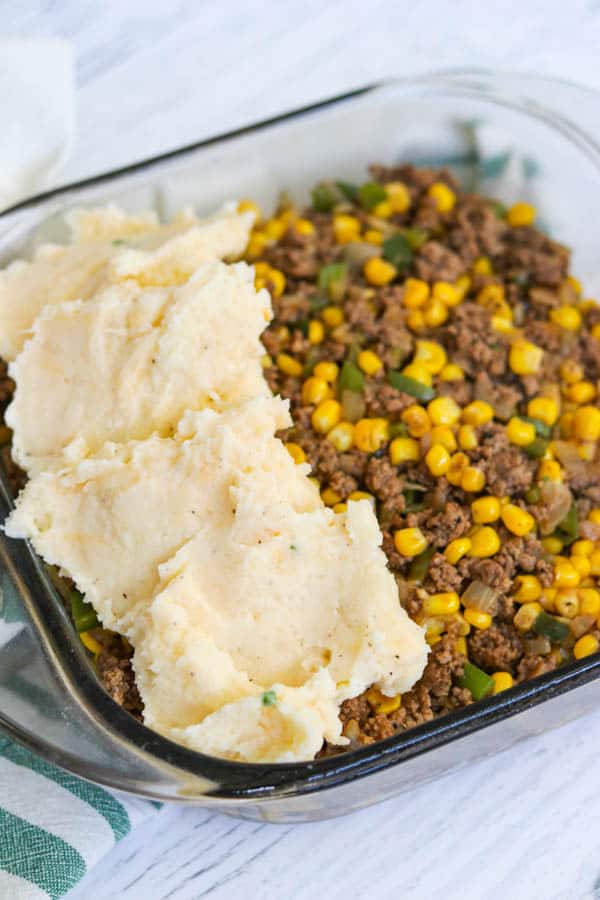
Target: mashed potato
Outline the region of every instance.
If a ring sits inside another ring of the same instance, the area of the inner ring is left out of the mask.
[[[244,263],[227,266],[215,260],[200,267],[185,286],[166,288],[142,288],[133,280],[109,287],[84,302],[79,300],[47,306],[34,322],[32,336],[9,370],[18,387],[5,419],[13,431],[13,457],[29,474],[62,465],[62,452],[68,447],[70,457],[88,455],[106,442],[172,434],[185,411],[210,406],[220,410],[268,392],[259,361],[264,352],[259,336],[271,316],[270,296],[266,290],[254,291],[253,270]]]

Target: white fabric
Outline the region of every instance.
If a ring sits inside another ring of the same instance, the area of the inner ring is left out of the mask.
[[[0,210],[12,205],[25,196],[38,192],[50,186],[60,167],[69,155],[73,143],[75,105],[73,52],[70,43],[63,39],[0,39],[0,119],[2,123],[2,134],[0,140]]]
[[[0,897],[12,900],[49,900],[49,895],[30,881],[4,870],[0,870]]]

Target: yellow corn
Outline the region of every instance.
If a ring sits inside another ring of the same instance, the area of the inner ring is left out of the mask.
[[[367,701],[377,715],[387,715],[399,709],[401,705],[401,695],[399,694],[392,697],[386,696],[376,688],[370,688],[366,695]]]
[[[419,340],[416,343],[416,348],[413,361],[420,364],[432,374],[438,374],[445,366],[447,359],[446,351],[439,343],[431,341]]]
[[[467,537],[461,537],[450,542],[445,549],[444,554],[447,561],[453,565],[454,565],[469,552],[471,548],[471,540]]]
[[[566,279],[567,284],[575,291],[576,295],[581,295],[582,291],[582,285],[580,280],[574,276],[570,275]]]
[[[494,496],[488,496],[476,499],[471,504],[471,508],[473,520],[476,524],[488,524],[497,521],[500,516],[500,502],[498,498]]]
[[[285,446],[287,450],[296,464],[302,463],[306,461],[306,455],[304,451],[297,443],[291,442],[286,442],[284,446]]]
[[[466,657],[467,657],[468,653],[468,649],[466,639],[463,635],[457,638],[455,645],[456,652]]]
[[[478,444],[478,439],[474,427],[471,425],[462,425],[458,431],[458,443],[462,450],[471,450],[476,448]]]
[[[427,410],[431,423],[435,425],[451,426],[457,423],[461,414],[461,410],[456,401],[449,397],[439,397],[434,399],[428,404]]]
[[[446,304],[436,298],[432,298],[425,307],[423,314],[426,325],[432,328],[435,328],[443,324],[448,319],[448,310]]]
[[[427,540],[419,528],[412,528],[398,529],[394,535],[394,542],[397,552],[406,557],[413,557],[421,554],[428,546]]]
[[[387,201],[381,201],[373,208],[372,212],[375,217],[382,219],[389,219],[393,214],[393,210],[391,204]]]
[[[349,422],[340,422],[327,433],[327,440],[330,441],[338,452],[346,452],[352,448],[354,440],[354,425]]]
[[[79,637],[81,641],[88,650],[94,654],[97,655],[101,653],[103,648],[100,642],[95,639],[88,631],[79,632]]]
[[[500,550],[500,539],[496,531],[489,526],[483,526],[471,535],[471,547],[468,555],[473,557],[484,558],[492,556]]]
[[[531,532],[535,526],[535,520],[531,514],[516,505],[510,503],[503,506],[501,512],[501,518],[506,528],[514,534],[519,536],[523,536]]]
[[[590,634],[584,635],[578,639],[573,648],[573,653],[576,659],[580,659],[590,655],[598,651],[599,645],[597,638]]]
[[[273,360],[269,354],[263,354],[260,361],[262,369],[272,368],[273,364]]]
[[[600,614],[600,592],[593,588],[578,588],[579,612],[582,615],[591,615],[597,618]]]
[[[544,459],[541,462],[538,468],[537,476],[538,480],[562,481],[563,475],[562,469],[560,465],[556,460]]]
[[[577,331],[581,326],[582,319],[581,314],[577,308],[571,305],[563,305],[550,311],[550,320],[565,330],[573,331]]]
[[[535,426],[531,423],[523,420],[517,417],[512,417],[509,421],[506,427],[506,434],[510,442],[519,446],[526,446],[532,443],[535,439],[536,435]]]
[[[563,381],[568,384],[573,384],[583,379],[584,371],[580,364],[574,360],[568,359],[561,363],[559,371]]]
[[[321,493],[321,498],[324,504],[327,506],[333,507],[341,501],[341,496],[331,488],[325,488]]]
[[[389,423],[384,418],[365,418],[358,421],[354,428],[354,443],[359,450],[370,453],[376,452],[389,438]]]
[[[588,516],[588,520],[596,524],[600,524],[600,508],[594,508],[589,512]]]
[[[298,218],[294,223],[294,228],[297,233],[303,236],[309,236],[314,234],[315,230],[314,224],[310,220],[303,218]]]
[[[370,350],[364,350],[359,353],[357,361],[360,368],[368,375],[373,375],[381,369],[383,364],[381,360],[377,354]]]
[[[302,401],[304,405],[316,405],[329,398],[331,393],[330,389],[326,381],[319,377],[315,376],[310,376],[304,383],[302,387]]]
[[[319,344],[323,342],[325,335],[324,327],[322,322],[318,320],[310,320],[308,326],[308,339],[311,344]]]
[[[331,328],[337,328],[344,322],[344,315],[342,309],[339,307],[333,306],[329,306],[322,309],[321,315],[326,325]]]
[[[493,407],[488,403],[484,401],[473,401],[466,406],[462,412],[462,421],[468,425],[477,426],[485,424],[493,419],[494,415]]]
[[[535,207],[528,203],[524,202],[517,202],[508,210],[507,217],[508,224],[514,227],[525,226],[530,226],[535,221],[536,215],[536,211]]]
[[[535,374],[539,369],[541,365],[544,353],[543,349],[524,339],[518,339],[512,344],[509,354],[509,366],[514,373],[520,375]]]
[[[278,241],[283,235],[287,229],[286,223],[277,218],[274,218],[267,221],[264,225],[264,233],[272,240]]]
[[[334,400],[329,399],[320,403],[313,412],[311,418],[311,423],[316,432],[326,434],[340,421],[342,410],[340,403]]]
[[[595,442],[588,442],[577,445],[577,452],[580,458],[586,461],[593,461],[595,457],[596,453],[596,446]]]
[[[434,201],[439,211],[443,213],[449,212],[454,208],[456,201],[456,196],[449,186],[440,181],[432,184],[428,189],[427,193]]]
[[[554,578],[553,585],[558,588],[567,587],[577,587],[580,581],[580,577],[579,573],[568,559],[564,557],[557,557],[555,561]]]
[[[492,674],[492,678],[494,682],[493,694],[495,695],[505,690],[509,689],[513,686],[514,682],[512,675],[508,672],[504,671],[500,671]]]
[[[570,561],[572,565],[580,575],[580,580],[585,580],[590,573],[591,567],[590,560],[584,556],[572,556]]]
[[[556,612],[563,617],[571,619],[579,614],[579,600],[577,590],[568,588],[558,590],[554,598],[554,604]]]
[[[542,539],[541,543],[545,550],[549,553],[554,555],[559,553],[562,549],[562,541],[558,538],[553,536],[549,536]]]
[[[538,397],[529,401],[527,411],[529,416],[543,422],[549,426],[553,426],[557,421],[559,413],[559,409],[557,403],[552,399],[548,397]]]
[[[572,556],[577,556],[590,557],[594,550],[594,545],[592,541],[587,539],[581,539],[574,542],[570,548]]]
[[[337,243],[341,244],[345,244],[350,242],[359,240],[360,234],[360,221],[355,217],[343,214],[334,216],[333,223],[334,236]]]
[[[397,270],[392,264],[381,258],[377,257],[373,257],[364,264],[363,273],[367,281],[374,286],[383,286],[388,284],[397,276]]]
[[[303,367],[301,363],[288,354],[284,353],[279,353],[276,358],[276,362],[279,369],[287,375],[298,377],[303,373]]]
[[[355,490],[349,494],[347,499],[351,501],[369,500],[373,504],[375,503],[375,499],[373,495],[365,491]]]
[[[465,620],[474,627],[480,630],[485,630],[491,626],[492,622],[492,617],[489,613],[469,608],[464,610],[463,616]]]
[[[461,301],[463,300],[470,290],[472,286],[472,280],[468,275],[464,274],[457,279],[454,286],[459,295]]]
[[[423,600],[423,612],[429,616],[444,616],[451,615],[459,611],[460,606],[460,602],[458,594],[454,592],[445,592],[433,594]]]
[[[573,429],[575,437],[579,440],[584,441],[597,441],[600,437],[600,410],[593,406],[580,406],[575,412],[573,419]]]
[[[519,609],[513,618],[513,623],[519,631],[526,632],[532,629],[539,615],[544,610],[539,602],[534,601],[523,604]]]
[[[430,288],[428,283],[422,280],[414,278],[407,278],[404,284],[403,303],[408,309],[416,309],[425,305],[429,298],[430,294]]]
[[[421,406],[417,404],[413,404],[402,412],[401,419],[407,425],[410,435],[415,438],[419,438],[431,430],[431,423],[426,410]]]
[[[450,455],[444,446],[440,444],[434,444],[429,450],[425,457],[425,462],[431,474],[437,477],[444,475],[448,470],[450,466]]]
[[[430,387],[432,383],[432,374],[419,362],[413,362],[403,368],[402,373]]]
[[[340,502],[335,504],[332,508],[334,512],[334,513],[339,514],[345,512],[347,509],[347,504],[344,502]]]
[[[421,309],[412,309],[408,314],[406,321],[407,327],[414,332],[419,333],[426,329],[425,317]]]
[[[388,196],[388,201],[393,212],[396,213],[404,213],[410,208],[411,202],[410,192],[405,184],[401,182],[390,182],[385,185],[386,192]]]
[[[257,224],[261,218],[261,210],[257,203],[250,199],[243,199],[238,202],[237,209],[238,213],[250,212],[254,213],[254,224]]]
[[[472,269],[473,273],[483,275],[488,275],[492,273],[492,265],[490,260],[487,256],[483,256],[476,259],[472,265]]]
[[[522,603],[538,600],[542,594],[542,587],[538,577],[531,575],[519,575],[516,579],[516,583],[518,587],[517,591],[514,595],[515,602]]]
[[[464,372],[462,368],[455,364],[449,363],[441,370],[440,375],[441,380],[449,382],[464,380]]]
[[[452,431],[448,426],[440,425],[436,425],[432,430],[430,435],[432,444],[440,444],[452,454],[457,448],[456,439]]]
[[[404,437],[397,437],[391,443],[389,449],[390,459],[393,465],[399,465],[405,462],[409,462],[418,461],[420,457],[420,450],[419,443],[412,438]]]
[[[566,391],[566,394],[569,399],[578,405],[585,404],[592,400],[596,395],[596,388],[590,381],[580,381],[569,386]]]
[[[462,471],[460,483],[463,490],[467,492],[478,492],[482,490],[485,484],[485,476],[483,472],[476,467],[468,465]]]
[[[469,462],[469,459],[465,453],[460,452],[453,454],[451,460],[451,466],[446,476],[448,480],[452,485],[457,486],[461,485],[463,474]]]
[[[433,284],[432,294],[433,298],[442,302],[447,306],[453,307],[459,304],[462,299],[460,291],[452,283],[444,281],[438,281]]]
[[[377,229],[368,229],[364,234],[364,240],[368,243],[379,246],[383,243],[384,237],[383,233]]]
[[[498,284],[488,284],[481,288],[477,295],[476,303],[496,312],[498,309],[505,310],[505,291],[503,286]],[[512,310],[507,306],[508,312],[505,318],[512,318]]]
[[[332,383],[337,379],[339,372],[339,367],[335,362],[323,361],[318,363],[313,370],[314,375],[328,383]]]

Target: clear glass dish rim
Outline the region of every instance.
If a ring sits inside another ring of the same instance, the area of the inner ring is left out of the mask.
[[[460,709],[375,744],[332,757],[295,764],[247,764],[210,757],[178,745],[141,724],[112,701],[99,684],[81,648],[62,659],[59,648],[73,638],[72,625],[63,609],[43,602],[55,594],[31,550],[24,545],[11,555],[20,557],[36,570],[37,586],[49,590],[47,596],[36,597],[29,585],[24,600],[40,640],[59,662],[57,669],[74,704],[95,711],[95,718],[109,724],[111,738],[135,757],[153,761],[189,775],[210,779],[217,787],[205,795],[215,800],[254,801],[305,794],[332,787],[379,772],[496,723],[592,681],[600,677],[600,655],[590,657],[517,686],[511,690]],[[367,86],[101,174],[44,192],[0,212],[0,223],[8,217],[90,187],[144,171],[214,145],[350,101],[380,89],[398,87],[417,92],[422,89],[449,90],[513,108],[542,119],[591,158],[600,173],[600,144],[571,120],[535,101],[493,88],[495,81],[505,78],[566,87],[600,100],[600,92],[576,83],[524,71],[461,68],[433,72],[413,78],[391,79]],[[0,711],[0,731],[49,761],[76,775],[107,787],[162,800],[165,793],[148,787],[141,790],[138,784],[116,772],[111,775],[19,726]],[[12,502],[3,477],[0,492],[3,518]],[[198,803],[199,796],[168,797]]]

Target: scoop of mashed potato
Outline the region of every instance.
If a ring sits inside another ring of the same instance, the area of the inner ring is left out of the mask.
[[[143,288],[135,281],[126,281],[107,288],[90,299],[47,306],[34,322],[32,336],[9,369],[18,386],[5,420],[13,430],[13,458],[30,474],[61,465],[63,451],[84,456],[100,448],[105,442],[147,438],[154,432],[164,436],[172,434],[185,410],[207,407],[222,409],[269,392],[262,373],[260,334],[271,317],[270,296],[266,290],[255,291],[253,270],[243,262],[228,266],[216,260],[201,266],[183,287]]]

